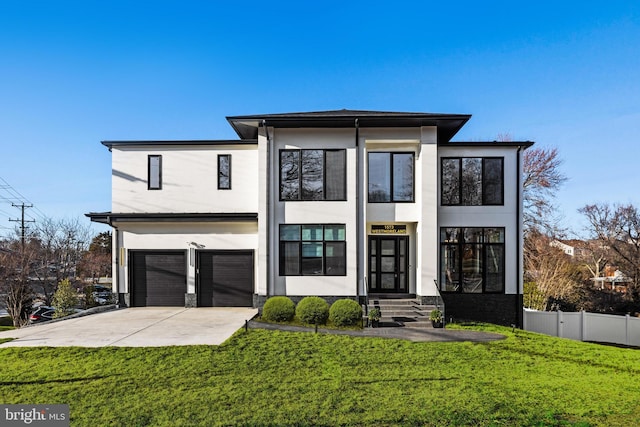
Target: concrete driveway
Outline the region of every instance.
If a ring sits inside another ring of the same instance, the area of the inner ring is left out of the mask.
[[[33,346],[47,346],[51,347],[68,346],[93,347],[111,346],[132,347],[146,347],[184,345],[220,345],[245,324],[245,320],[249,320],[257,314],[257,309],[229,307],[219,308],[144,307],[113,310],[82,317],[35,325],[15,330],[0,332],[0,338],[15,338],[14,340],[0,345],[0,347]]]

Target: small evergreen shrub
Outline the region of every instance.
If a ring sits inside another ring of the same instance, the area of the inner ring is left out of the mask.
[[[95,298],[94,293],[96,291],[95,287],[91,284],[90,284],[84,287],[84,308],[87,309],[98,306],[99,305]]]
[[[295,311],[295,305],[291,299],[285,296],[275,296],[268,299],[265,303],[262,310],[262,318],[269,321],[285,322],[289,321],[294,317]]]
[[[52,305],[55,309],[54,318],[64,317],[74,313],[74,309],[78,304],[78,295],[68,279],[63,279],[59,284],[53,298]]]
[[[299,320],[308,324],[325,324],[329,316],[329,305],[323,298],[310,296],[302,299],[298,304],[296,308],[296,314]]]
[[[329,318],[334,325],[339,326],[349,326],[361,324],[363,312],[361,306],[356,301],[349,299],[342,299],[334,302],[331,306],[329,312]]]

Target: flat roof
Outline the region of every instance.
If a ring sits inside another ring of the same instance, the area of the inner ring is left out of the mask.
[[[151,221],[156,222],[233,222],[238,221],[242,222],[251,221],[257,221],[258,214],[250,212],[242,213],[146,213],[123,213],[101,212],[97,213],[96,212],[84,214],[94,222],[112,225],[113,222],[147,222]]]
[[[185,145],[200,146],[232,145],[253,145],[257,144],[257,139],[243,139],[241,140],[117,140],[119,141],[109,140],[101,141],[101,143],[110,149],[115,146],[181,146]]]

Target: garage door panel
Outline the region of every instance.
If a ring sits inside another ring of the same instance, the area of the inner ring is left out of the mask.
[[[133,306],[184,306],[186,287],[186,256],[185,252],[167,251],[155,251],[143,252],[131,251],[133,299]]]
[[[199,252],[199,277],[198,306],[238,306],[249,307],[253,305],[254,272],[254,264],[253,251],[214,251],[212,252]]]

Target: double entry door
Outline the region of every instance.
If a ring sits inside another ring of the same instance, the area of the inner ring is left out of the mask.
[[[369,265],[368,269],[369,285],[369,293],[408,293],[409,236],[369,236]]]

